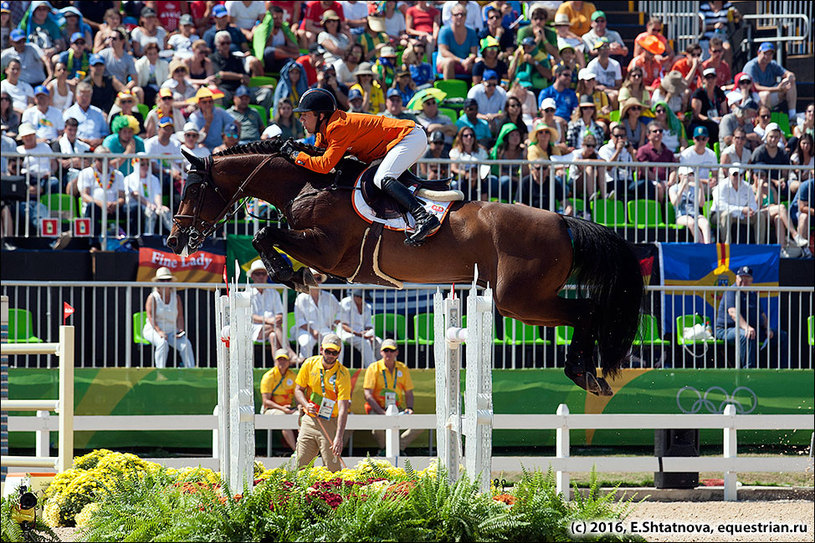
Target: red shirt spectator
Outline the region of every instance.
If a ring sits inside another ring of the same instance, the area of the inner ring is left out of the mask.
[[[291,23],[294,21],[299,21],[300,11],[299,13],[299,1],[289,0],[275,0],[274,2],[268,1],[266,2],[267,12],[271,5],[275,5],[284,10],[284,21]],[[298,6],[298,10],[295,14],[295,6]],[[296,27],[292,26],[293,31]]]
[[[180,17],[184,14],[188,12],[187,2],[176,1],[168,0],[170,1],[155,2],[155,8],[160,25],[169,33],[178,30]]]
[[[637,162],[644,163],[656,162],[659,163],[676,162],[674,155],[660,140],[661,151],[657,151],[651,141],[649,141],[643,145],[637,150],[636,157]],[[664,182],[668,181],[668,168],[664,167],[649,167],[647,170],[647,178],[651,180],[656,180]]]
[[[680,72],[686,80],[692,66],[692,61],[686,56],[673,64],[671,70],[675,70]],[[697,77],[694,77],[689,84],[689,89],[692,91],[696,89],[702,81],[699,81],[703,69],[697,69],[698,73]]]
[[[315,0],[307,3],[306,10],[300,27],[301,31],[306,29],[305,25],[307,20],[311,20],[316,26],[321,27],[321,19],[324,12],[332,9],[339,17],[341,22],[345,21],[342,5],[338,1],[322,2],[318,0]]]
[[[630,71],[635,67],[640,67],[643,72],[643,84],[647,87],[652,89],[654,86],[654,82],[661,79],[663,75],[662,65],[651,54],[650,56],[644,53],[645,54],[633,58],[629,64],[627,70]]]
[[[419,9],[417,6],[413,6],[407,9],[407,15],[412,18],[412,29],[422,32],[425,32],[432,35],[434,28],[434,22],[440,15],[440,11],[428,5],[426,10]]]
[[[308,86],[311,87],[316,84],[317,80],[317,75],[316,70],[312,63],[311,58],[309,54],[298,57],[296,60],[296,62],[304,67],[306,74],[307,78]]]

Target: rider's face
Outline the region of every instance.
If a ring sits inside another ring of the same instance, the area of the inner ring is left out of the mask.
[[[316,128],[318,119],[318,115],[314,112],[310,111],[305,111],[300,114],[300,119],[306,131],[311,134],[315,133]]]

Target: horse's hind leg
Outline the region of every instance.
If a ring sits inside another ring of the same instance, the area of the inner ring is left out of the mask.
[[[502,314],[517,318],[528,324],[539,326],[549,326],[568,325],[573,327],[574,331],[565,363],[564,373],[582,388],[596,395],[605,396],[613,395],[613,391],[604,378],[597,376],[595,357],[595,318],[603,318],[597,314],[597,308],[590,299],[569,299],[556,296],[530,296],[528,291],[518,291],[518,289],[498,290],[496,298],[497,305]]]
[[[596,338],[593,332],[595,328],[594,319],[601,318],[597,311],[596,305],[590,300],[582,299],[578,300],[571,300],[574,314],[574,332],[566,360],[564,371],[566,375],[582,388],[596,395],[603,396],[613,396],[613,390],[604,378],[597,376],[595,357],[595,342]]]

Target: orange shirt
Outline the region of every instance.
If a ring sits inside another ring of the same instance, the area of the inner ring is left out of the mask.
[[[560,14],[564,13],[568,16],[571,23],[570,30],[579,36],[582,36],[591,30],[591,16],[596,10],[595,4],[588,2],[583,2],[581,11],[576,9],[573,2],[568,1],[561,4],[558,8],[556,14]]]
[[[410,132],[416,125],[413,121],[359,113],[348,113],[338,110],[331,116],[324,129],[316,135],[316,146],[327,148],[322,156],[311,156],[300,151],[296,160],[297,164],[318,173],[327,174],[335,167],[347,151],[367,163],[381,158]]]

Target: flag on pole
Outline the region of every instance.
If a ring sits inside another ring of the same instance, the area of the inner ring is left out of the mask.
[[[223,271],[223,280],[226,286],[226,295],[229,296],[229,285],[227,273],[227,268],[226,264],[224,264]]]
[[[65,326],[67,317],[71,316],[75,311],[75,310],[71,305],[66,302],[64,302],[63,307],[63,326],[64,324]]]

